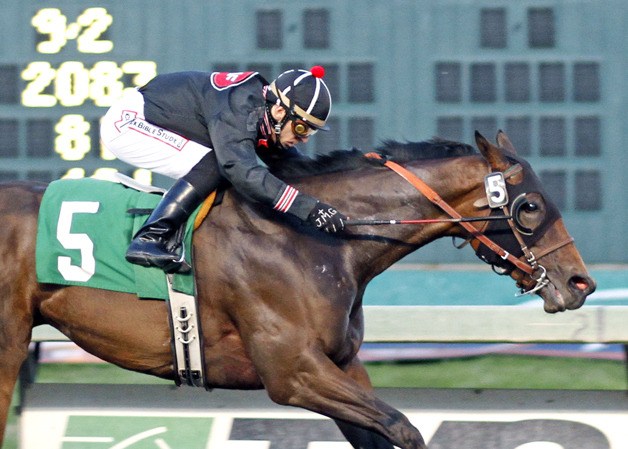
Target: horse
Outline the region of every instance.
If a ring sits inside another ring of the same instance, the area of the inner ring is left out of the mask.
[[[438,139],[421,142],[383,142],[377,157],[367,157],[358,149],[340,150],[328,155],[269,165],[272,170],[303,192],[309,192],[338,207],[350,217],[364,219],[341,234],[325,234],[250,201],[228,188],[223,198],[194,233],[193,246],[207,389],[265,389],[271,400],[279,404],[300,407],[332,418],[353,448],[426,449],[422,435],[402,413],[377,398],[366,371],[358,357],[364,329],[362,298],[369,281],[406,255],[439,238],[448,236],[465,239],[500,274],[509,275],[523,291],[540,295],[547,313],[579,308],[596,287],[559,214],[528,163],[521,158],[504,132],[498,131],[496,145],[476,132],[477,150],[470,145]],[[0,394],[0,429],[4,429],[8,409],[18,373],[27,356],[32,327],[49,323],[87,352],[123,368],[167,379],[175,379],[166,302],[140,299],[134,295],[78,286],[39,284],[35,272],[35,246],[38,212],[46,184],[17,181],[0,186],[0,247],[4,256],[0,262]],[[381,226],[377,218],[423,218],[424,223]],[[488,199],[500,201],[509,192],[508,204],[490,206]]]

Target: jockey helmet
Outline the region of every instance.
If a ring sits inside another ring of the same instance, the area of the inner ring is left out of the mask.
[[[330,112],[332,103],[330,93],[323,79],[324,69],[320,66],[314,66],[310,71],[299,69],[288,70],[279,75],[269,86],[267,98],[270,102],[280,105],[286,109],[288,117],[301,119],[314,129],[329,130],[325,124]]]

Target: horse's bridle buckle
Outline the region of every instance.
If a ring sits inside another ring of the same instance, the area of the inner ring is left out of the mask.
[[[531,274],[530,277],[537,284],[529,290],[520,289],[522,291],[514,296],[519,297],[535,293],[540,290],[547,286],[550,282],[547,276],[547,270],[541,265],[535,263],[535,271],[541,271],[539,277],[535,279]]]

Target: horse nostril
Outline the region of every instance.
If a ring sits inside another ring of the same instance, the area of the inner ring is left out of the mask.
[[[586,295],[593,293],[596,289],[596,285],[594,281],[588,277],[582,276],[574,276],[570,278],[569,283],[570,287],[575,290]]]

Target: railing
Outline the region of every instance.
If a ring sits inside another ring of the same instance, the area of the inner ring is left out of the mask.
[[[534,306],[368,306],[364,307],[365,319],[365,342],[438,342],[442,343],[455,342],[488,342],[524,343],[543,342],[584,343],[628,343],[628,306],[585,306],[577,310],[554,314],[546,314],[538,305]],[[34,328],[32,342],[52,341],[69,341],[66,337],[51,326],[41,326]]]
[[[369,343],[403,342],[416,343],[492,343],[496,342],[519,343],[557,342],[578,343],[621,343],[628,349],[628,306],[585,306],[578,310],[552,315],[544,313],[538,303],[533,305],[501,306],[368,306],[364,308],[366,333],[365,341]],[[446,421],[448,426],[469,426],[468,416],[472,415],[479,432],[491,427],[491,432],[520,432],[528,425],[530,412],[536,417],[534,427],[538,432],[544,426],[565,425],[569,430],[607,435],[610,448],[623,448],[625,395],[610,391],[527,391],[522,395],[512,391],[498,390],[483,392],[462,389],[442,390],[384,390],[377,393],[425,427]],[[210,416],[220,412],[220,419],[230,427],[240,420],[260,419],[263,423],[278,422],[276,407],[260,392],[247,392],[246,400],[235,391],[212,392],[211,408],[205,403],[191,407],[202,396],[192,389],[162,389],[149,385],[82,385],[78,388],[61,384],[36,384],[29,387],[21,423],[22,429],[36,429],[49,422],[65,424],[78,409],[84,411],[85,404],[98,404],[97,410],[89,413],[102,413],[123,423],[128,420],[129,397],[143,399],[133,403],[134,413],[140,416],[154,416],[154,409],[167,410],[179,419],[192,409],[196,413],[202,409]],[[50,341],[68,341],[67,337],[49,325],[34,328],[32,342],[39,343]],[[36,433],[22,430],[21,447],[29,449],[42,447]],[[25,371],[32,373],[37,361],[37,352],[40,345],[36,343],[30,364],[25,364]],[[430,436],[432,444],[448,435],[442,433]],[[20,382],[22,388],[35,378],[30,374]],[[306,419],[301,415],[290,416],[291,424],[296,419]],[[465,440],[464,447],[481,447]],[[424,424],[426,409],[429,413],[429,424]],[[117,422],[108,424],[112,429],[121,424]],[[317,436],[315,441],[324,440],[325,436]],[[530,441],[537,441],[535,435],[530,435]],[[224,409],[232,410],[227,418]],[[223,447],[214,441],[212,447]],[[603,412],[606,419],[597,418]],[[240,437],[229,434],[228,439]]]

